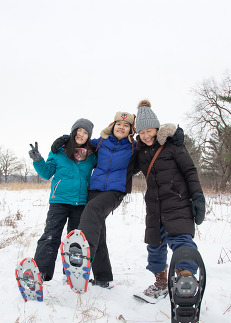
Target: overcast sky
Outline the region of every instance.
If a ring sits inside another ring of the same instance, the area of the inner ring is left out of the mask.
[[[95,125],[93,137],[98,138],[101,130],[109,124],[117,111],[126,111],[136,114],[138,101],[148,98],[161,123],[170,122],[184,126],[186,112],[190,112],[193,106],[193,98],[190,91],[197,84],[212,77],[219,81],[227,71],[231,72],[231,18],[231,0],[68,0],[64,1],[52,0],[0,0],[0,104],[1,110],[0,147],[10,149],[20,158],[28,158],[29,143],[38,142],[40,152],[46,160],[53,139],[61,135],[70,133],[71,126],[79,118],[89,118]]]

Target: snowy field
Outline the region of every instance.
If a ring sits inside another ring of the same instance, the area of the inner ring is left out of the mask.
[[[114,276],[113,288],[109,290],[89,285],[88,292],[83,295],[74,294],[68,286],[63,284],[61,257],[59,253],[56,263],[55,275],[52,281],[44,283],[44,303],[33,301],[24,302],[18,290],[14,272],[17,265],[22,259],[28,256],[33,257],[37,241],[43,231],[48,207],[49,190],[28,190],[16,191],[0,190],[0,257],[1,261],[0,274],[1,297],[0,302],[0,322],[7,323],[58,322],[110,322],[161,322],[170,323],[170,302],[168,297],[154,305],[140,302],[133,298],[133,293],[144,289],[154,282],[153,275],[145,269],[147,256],[146,247],[143,241],[145,222],[145,206],[142,193],[134,193],[128,196],[116,211],[107,218],[107,236]],[[206,221],[197,228],[195,240],[206,265],[207,273],[207,285],[202,304],[200,322],[211,323],[231,323],[231,196],[213,196],[207,195],[207,212]],[[169,252],[169,262],[171,257],[171,252]]]

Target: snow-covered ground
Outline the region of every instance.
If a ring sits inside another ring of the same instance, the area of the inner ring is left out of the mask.
[[[24,302],[18,290],[14,272],[17,265],[22,259],[28,256],[33,257],[37,241],[43,231],[48,207],[49,190],[28,190],[16,191],[0,190],[0,257],[1,261],[0,274],[1,297],[0,302],[0,321],[5,323],[14,322],[20,323],[45,322],[110,322],[171,322],[170,315],[170,302],[168,297],[155,305],[140,302],[133,298],[133,293],[144,289],[154,282],[152,274],[145,269],[147,256],[146,247],[143,241],[145,222],[145,206],[142,193],[134,193],[128,196],[114,213],[109,215],[107,222],[107,236],[114,276],[113,288],[109,290],[89,285],[87,294],[81,295],[74,294],[68,285],[63,285],[61,258],[59,253],[56,263],[55,275],[52,281],[44,283],[44,301],[40,303],[35,301]],[[206,265],[207,273],[207,285],[202,304],[200,322],[213,323],[231,323],[231,199],[230,195],[220,195],[214,196],[206,194],[207,212],[206,221],[197,228],[195,240]],[[169,262],[172,254],[169,250]]]

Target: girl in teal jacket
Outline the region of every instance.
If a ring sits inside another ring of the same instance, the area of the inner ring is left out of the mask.
[[[44,233],[38,241],[34,259],[36,262],[43,280],[51,280],[53,276],[59,245],[60,246],[63,229],[67,221],[67,232],[77,229],[83,209],[87,202],[88,190],[92,171],[98,162],[94,152],[95,148],[89,140],[92,134],[93,124],[88,119],[78,119],[72,127],[71,132],[71,137],[66,149],[60,149],[56,155],[50,152],[47,161],[44,160],[38,150],[38,144],[32,145],[28,155],[33,159],[33,165],[38,174],[43,178],[48,180],[53,176],[51,184],[51,189],[49,203],[50,203]]]
[[[86,160],[82,161],[72,160],[67,156],[66,152],[63,148],[58,151],[57,155],[50,152],[46,161],[42,157],[39,162],[34,162],[33,164],[36,171],[43,179],[49,180],[53,176],[51,184],[51,189],[49,203],[61,203],[73,205],[85,205],[87,201],[88,191],[90,183],[91,174],[92,170],[96,164],[96,158],[95,154],[91,154]]]

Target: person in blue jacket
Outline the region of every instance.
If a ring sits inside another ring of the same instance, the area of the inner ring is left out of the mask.
[[[53,176],[49,201],[49,208],[47,216],[45,229],[43,234],[38,241],[34,259],[36,262],[43,279],[47,281],[52,279],[59,246],[60,246],[63,229],[67,221],[67,232],[77,229],[80,221],[81,215],[87,202],[89,185],[92,172],[97,163],[97,159],[94,146],[90,141],[94,124],[87,119],[82,118],[76,121],[72,127],[70,139],[65,149],[62,148],[55,154],[51,151],[46,162],[39,152],[37,141],[34,146],[30,143],[31,149],[28,154],[33,160],[33,165],[37,173],[43,178],[48,180]]]
[[[78,229],[82,230],[89,244],[92,258],[93,258],[92,269],[94,277],[92,283],[101,287],[108,287],[110,281],[113,281],[113,276],[106,240],[106,227],[105,222],[108,215],[119,206],[126,194],[131,192],[132,185],[133,167],[134,162],[132,157],[136,147],[136,143],[133,138],[135,131],[134,125],[136,116],[126,112],[117,112],[112,123],[100,133],[100,138],[91,140],[98,152],[98,161],[97,166],[94,170],[91,178],[89,195],[88,196],[88,202],[82,214]],[[56,139],[50,149],[56,154],[62,146],[66,146],[69,141],[69,136],[65,135]],[[175,144],[182,143],[182,133],[180,127],[174,135],[174,140]]]
[[[98,148],[98,163],[91,177],[90,189],[88,198],[88,202],[82,215],[78,229],[82,230],[85,235],[90,247],[91,253],[93,259],[92,267],[94,278],[91,283],[103,287],[108,287],[110,281],[113,281],[113,276],[106,240],[106,227],[105,222],[108,215],[119,206],[127,192],[127,170],[129,162],[136,145],[133,139],[134,132],[134,124],[135,116],[126,112],[117,112],[114,118],[114,122],[101,132],[101,138],[92,140],[93,144]]]

